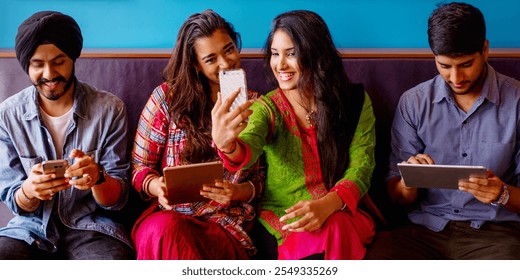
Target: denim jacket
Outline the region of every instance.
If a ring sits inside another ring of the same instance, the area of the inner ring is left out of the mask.
[[[0,235],[22,240],[31,245],[34,241],[40,249],[55,253],[59,234],[51,216],[54,211],[65,225],[74,229],[98,231],[120,240],[131,246],[131,242],[123,226],[115,222],[106,214],[108,210],[120,210],[128,200],[129,187],[127,183],[129,166],[127,159],[127,116],[124,103],[117,97],[111,93],[100,91],[85,83],[77,81],[74,93],[73,119],[66,132],[66,137],[63,148],[63,157],[70,161],[68,154],[74,149],[79,149],[94,157],[95,161],[105,168],[110,176],[120,181],[122,188],[120,199],[113,205],[106,207],[95,202],[91,190],[82,191],[72,187],[61,191],[51,200],[42,202],[36,212],[28,213],[19,208],[15,201],[15,194],[30,172],[33,166],[46,160],[56,159],[57,153],[50,133],[43,123],[38,104],[38,94],[35,87],[31,86],[10,97],[0,104],[0,187],[0,198],[16,216],[5,227],[0,229]]]

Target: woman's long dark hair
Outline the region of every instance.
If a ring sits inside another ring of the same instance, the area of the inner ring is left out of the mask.
[[[191,15],[184,23],[179,30],[175,46],[168,64],[163,72],[163,79],[171,86],[168,94],[172,96],[170,115],[177,126],[185,131],[187,140],[183,152],[183,157],[186,162],[194,163],[208,161],[215,158],[215,154],[211,144],[211,110],[214,104],[211,98],[211,89],[207,78],[196,69],[197,61],[194,46],[195,41],[201,38],[210,37],[216,30],[222,30],[229,34],[239,51],[241,47],[241,37],[234,29],[232,25],[215,12],[209,9],[202,12]]]
[[[355,90],[350,83],[344,70],[341,58],[333,42],[332,37],[326,24],[322,18],[314,12],[302,10],[297,10],[281,14],[274,19],[272,28],[264,48],[265,60],[265,66],[268,67],[271,56],[271,45],[274,33],[279,30],[286,32],[293,42],[301,75],[298,81],[298,87],[300,94],[304,95],[306,100],[315,99],[317,107],[317,116],[316,120],[317,140],[322,174],[325,185],[330,190],[343,175],[349,164],[349,147],[356,129],[360,110],[359,106],[363,105],[358,102],[354,102],[354,94],[360,94],[359,89]]]

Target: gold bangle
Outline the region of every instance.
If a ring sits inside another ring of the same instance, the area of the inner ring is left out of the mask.
[[[32,199],[28,197],[23,188],[23,185],[21,185],[20,190],[21,188],[21,192],[23,196],[27,201],[32,202],[36,200],[38,198],[34,197]]]
[[[36,198],[32,199],[28,199],[22,188],[21,193],[22,191],[22,196],[24,196],[24,199],[30,204],[26,204],[19,196],[16,196],[16,200],[19,202],[19,206],[23,209],[29,212],[35,210],[39,204],[40,200]]]
[[[157,177],[158,176],[154,176],[154,174],[150,174],[145,177],[145,178],[142,185],[142,190],[145,194],[146,195],[151,198],[154,197],[150,192],[149,189],[151,181]]]
[[[256,193],[256,189],[254,185],[251,181],[248,181],[252,188],[252,194],[251,196],[247,202],[247,203],[251,203],[252,201],[255,197]]]
[[[145,185],[144,188],[144,193],[149,197],[153,197],[153,196],[150,191],[149,188],[150,188],[150,184],[153,179],[154,178],[151,178],[147,180]]]

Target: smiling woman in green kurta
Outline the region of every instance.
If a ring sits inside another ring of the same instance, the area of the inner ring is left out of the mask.
[[[375,225],[369,215],[357,207],[360,200],[368,191],[374,166],[375,120],[370,99],[361,86],[349,83],[327,27],[319,15],[309,11],[292,11],[278,16],[274,21],[265,52],[266,58],[280,87],[260,98],[248,109],[251,104],[244,104],[232,112],[228,112],[231,100],[217,101],[212,113],[213,123],[212,136],[227,169],[233,171],[248,167],[264,152],[267,160],[267,179],[259,217],[261,224],[277,239],[278,259],[297,259],[320,256],[326,259],[362,259],[365,253],[365,245],[373,239]]]

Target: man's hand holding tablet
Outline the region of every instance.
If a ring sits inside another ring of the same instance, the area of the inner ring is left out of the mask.
[[[457,189],[459,188],[459,181],[468,181],[470,177],[487,178],[486,167],[480,166],[445,165],[425,164],[420,164],[398,163],[398,167],[406,187],[411,188],[434,188]]]

